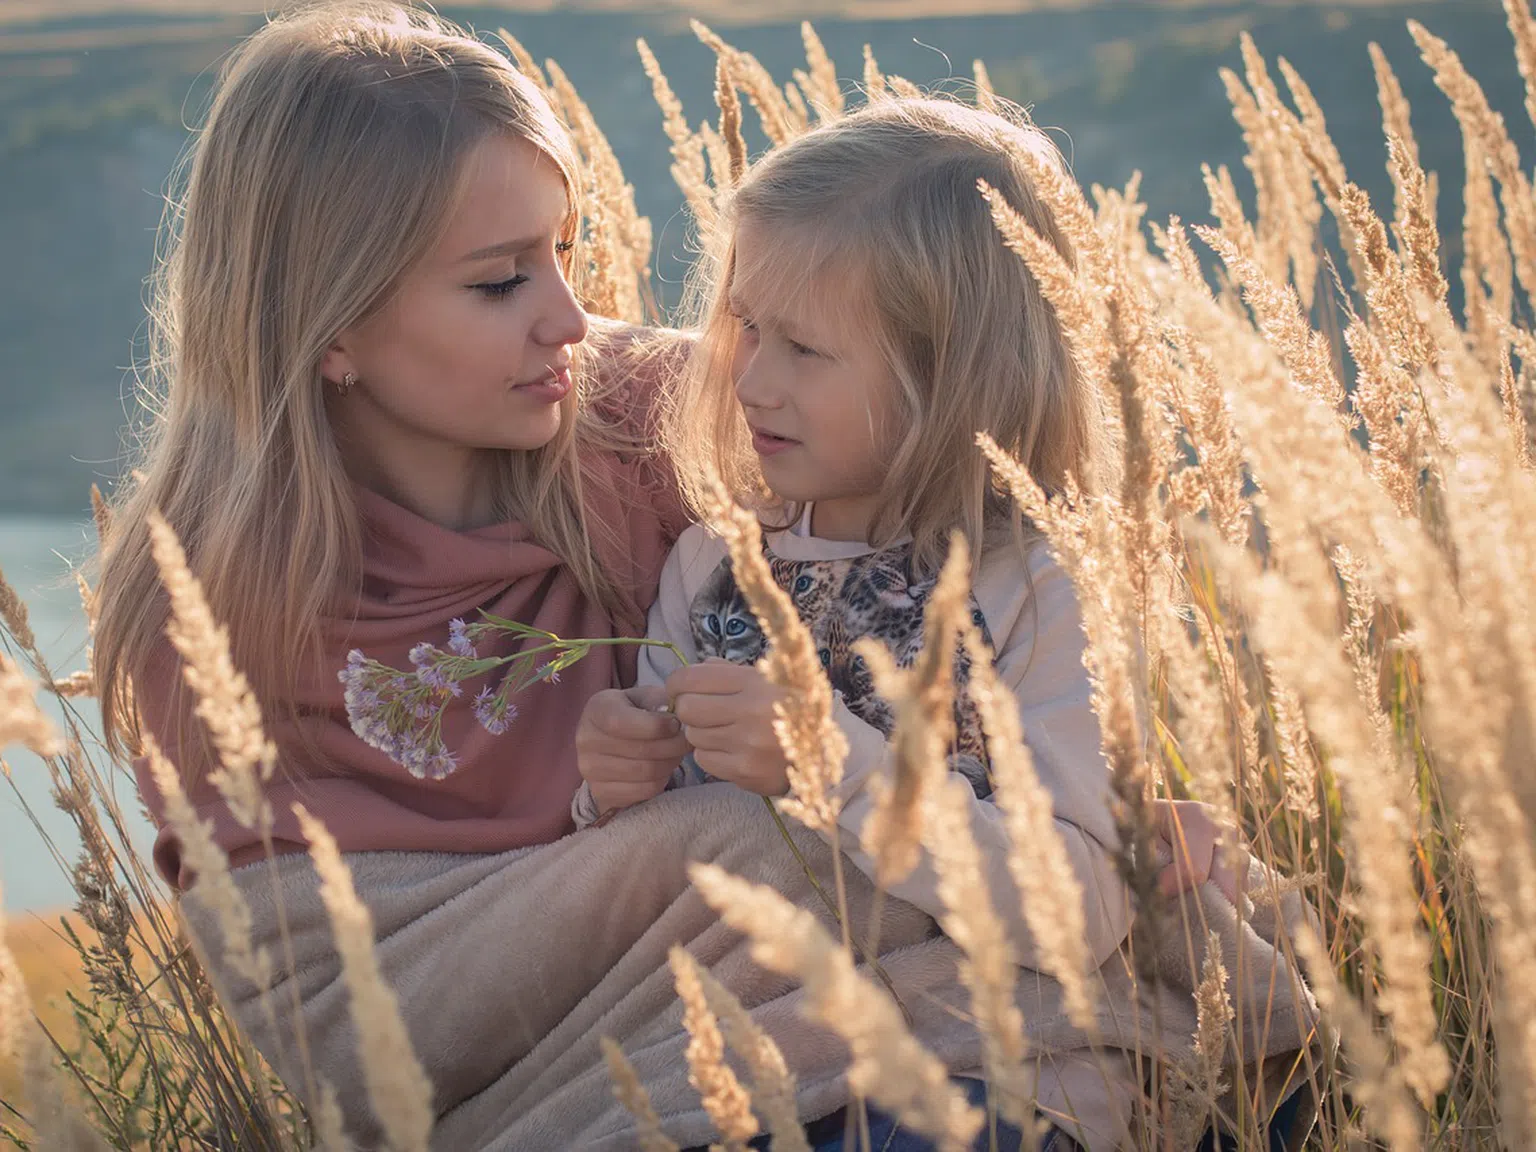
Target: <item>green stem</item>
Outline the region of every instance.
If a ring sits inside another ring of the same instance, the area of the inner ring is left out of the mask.
[[[858,952],[859,958],[875,972],[902,1012],[905,1020],[909,1027],[914,1023],[911,1015],[896,989],[892,980],[877,959],[869,955],[858,941],[852,938],[848,931],[844,916],[840,913],[837,905],[827,893],[795,842],[781,814],[770,797],[764,795],[763,799],[783,839],[800,865],[810,885],[820,898],[830,914],[843,931],[845,946],[850,945]]]

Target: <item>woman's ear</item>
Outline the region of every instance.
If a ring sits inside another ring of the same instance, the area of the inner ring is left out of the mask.
[[[357,369],[350,355],[341,343],[337,342],[332,344],[323,355],[320,365],[321,376],[330,383],[337,384],[344,380],[349,372],[357,376]]]

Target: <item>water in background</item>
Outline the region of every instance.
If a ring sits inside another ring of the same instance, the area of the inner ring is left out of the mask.
[[[0,517],[0,569],[26,602],[38,644],[56,674],[64,675],[84,667],[88,631],[69,563],[82,561],[93,545],[94,527],[89,523],[49,517]],[[67,870],[73,866],[79,843],[69,819],[52,805],[47,768],[33,755],[15,746],[0,752],[11,771],[11,782],[0,781],[0,879],[4,886],[3,910],[6,914],[63,906],[73,902]],[[129,779],[122,777],[117,797],[145,857],[154,833],[142,814]],[[73,702],[96,729],[98,713],[94,700],[80,699]],[[43,827],[40,832],[24,812],[17,793],[28,802]],[[44,833],[55,842],[63,858],[57,861],[44,850]],[[44,697],[44,708],[57,718],[56,701]]]

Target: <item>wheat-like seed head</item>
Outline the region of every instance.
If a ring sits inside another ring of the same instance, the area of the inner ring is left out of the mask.
[[[782,809],[809,827],[828,832],[835,828],[840,804],[837,793],[848,751],[847,738],[833,719],[834,696],[813,639],[789,597],[776,583],[763,555],[761,530],[756,517],[733,502],[723,484],[716,478],[707,520],[727,545],[735,578],[768,642],[768,652],[759,665],[772,683],[791,690],[788,700],[776,707],[775,731],[789,763],[788,776],[791,794],[779,803]]]
[[[689,873],[705,898],[727,924],[750,937],[752,957],[761,965],[803,981],[807,1014],[843,1038],[852,1052],[848,1081],[855,1094],[868,1097],[892,1113],[905,1126],[930,1137],[946,1152],[964,1152],[979,1133],[983,1118],[949,1082],[945,1066],[922,1046],[906,1028],[897,1005],[880,989],[857,972],[849,956],[810,913],[791,904],[771,888],[739,879],[712,865],[692,864]]]
[[[614,1095],[639,1124],[635,1139],[642,1152],[679,1152],[679,1146],[662,1132],[660,1121],[637,1074],[624,1055],[619,1045],[610,1037],[604,1035],[599,1042],[612,1079]]]
[[[34,684],[9,657],[0,653],[0,748],[14,742],[25,746],[40,756],[56,755],[64,749],[56,727],[40,709],[37,703]]]
[[[805,88],[806,96],[822,122],[831,120],[842,114],[845,108],[845,100],[838,82],[836,67],[810,22],[802,22],[801,30],[808,66],[806,77],[809,83]]]
[[[349,870],[327,828],[300,804],[293,808],[307,842],[320,883],[320,894],[331,921],[333,938],[351,1003],[351,1014],[357,1036],[358,1054],[370,1102],[390,1148],[397,1152],[427,1152],[435,1118],[432,1083],[415,1055],[395,992],[386,984],[374,951],[373,918],[356,893]]]
[[[720,124],[719,135],[724,142],[728,153],[727,175],[730,185],[737,184],[745,172],[747,164],[747,151],[741,128],[741,105],[724,56],[717,59],[715,95],[720,112]]]
[[[717,1020],[705,997],[697,963],[685,949],[674,945],[669,951],[669,959],[678,995],[684,1006],[684,1025],[690,1038],[686,1053],[689,1069],[689,1081],[700,1094],[705,1110],[722,1138],[726,1152],[744,1152],[747,1142],[758,1133],[758,1124],[752,1113],[750,1095],[725,1061],[724,1040]]]
[[[183,676],[197,697],[196,712],[210,733],[221,764],[209,777],[238,820],[247,827],[265,833],[271,826],[272,814],[262,789],[272,776],[277,750],[264,734],[259,704],[244,675],[235,668],[230,653],[227,629],[215,621],[198,580],[191,574],[182,546],[168,523],[157,513],[150,514],[149,525],[154,557],[170,600],[171,614],[166,633],[183,660]]]

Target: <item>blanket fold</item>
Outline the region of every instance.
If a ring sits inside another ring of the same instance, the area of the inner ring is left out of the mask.
[[[682,1146],[707,1144],[716,1134],[688,1080],[685,1031],[666,956],[680,943],[732,991],[778,1043],[797,1078],[801,1118],[810,1122],[848,1104],[847,1049],[835,1035],[801,1015],[802,992],[794,981],[757,966],[743,938],[720,922],[688,882],[686,862],[701,859],[773,888],[838,931],[760,800],[729,784],[676,791],[549,845],[492,855],[374,852],[347,854],[357,892],[373,914],[380,967],[398,996],[415,1051],[434,1082],[438,1122],[433,1146],[444,1149],[632,1149],[634,1124],[615,1099],[598,1044],[604,1034],[617,1039],[637,1071],[668,1134]],[[1042,974],[1021,969],[1018,984],[1043,1109],[1092,1152],[1125,1147],[1147,1065],[1140,1055],[1158,1052],[1170,1068],[1194,1067],[1195,989],[1209,929],[1217,935],[1239,1019],[1235,1060],[1258,1066],[1266,1109],[1316,1069],[1317,1007],[1273,941],[1278,921],[1293,924],[1308,914],[1294,892],[1246,919],[1209,883],[1177,908],[1191,928],[1172,933],[1138,980],[1125,956],[1114,956],[1099,972],[1097,1039],[1067,1021],[1059,984]],[[381,1142],[358,1062],[347,991],[308,857],[288,856],[238,869],[234,877],[251,906],[258,940],[280,959],[279,891],[295,964],[264,995],[202,950],[222,999],[286,1082],[304,1098],[313,1082],[297,1057],[296,1031],[304,1028],[313,1074],[336,1090],[353,1137],[366,1147]],[[978,1072],[982,1047],[958,973],[959,951],[923,912],[896,899],[881,901],[880,960],[913,1020],[913,1032],[955,1073]],[[876,894],[856,868],[847,867],[851,924],[868,926]],[[796,844],[829,891],[833,859],[821,838],[796,827]],[[194,886],[183,906],[188,925],[201,943],[221,939]],[[1258,900],[1267,878],[1255,864],[1249,887]]]

